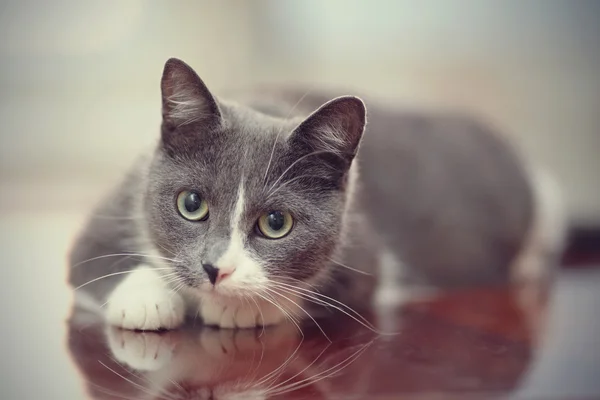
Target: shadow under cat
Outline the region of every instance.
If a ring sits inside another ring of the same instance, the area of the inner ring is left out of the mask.
[[[164,332],[134,332],[107,326],[97,315],[75,308],[70,320],[68,345],[72,356],[86,383],[90,396],[95,399],[255,399],[278,398],[385,398],[389,395],[429,396],[435,393],[450,393],[462,397],[466,395],[505,395],[515,390],[528,368],[541,333],[546,302],[543,289],[536,292],[541,296],[528,297],[513,287],[490,287],[449,292],[424,301],[406,303],[403,307],[374,310],[364,316],[376,326],[378,321],[394,321],[395,335],[378,335],[344,315],[333,315],[320,323],[320,328],[306,322],[300,331],[291,323],[262,329],[222,330],[191,324],[180,330]]]

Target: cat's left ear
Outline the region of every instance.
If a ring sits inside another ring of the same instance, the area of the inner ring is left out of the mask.
[[[344,159],[349,163],[355,157],[366,123],[366,107],[360,98],[352,96],[341,96],[326,103],[308,117],[295,129],[290,138],[293,146],[303,148],[307,151],[331,153]]]
[[[221,113],[216,101],[204,83],[190,66],[178,59],[172,58],[166,62],[161,82],[163,125],[168,130],[174,130],[178,127],[195,123],[201,123],[205,126],[214,127],[221,123]]]

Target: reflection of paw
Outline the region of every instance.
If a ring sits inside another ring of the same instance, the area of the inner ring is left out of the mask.
[[[284,353],[289,352],[288,348],[294,348],[299,337],[297,327],[291,323],[284,322],[277,325],[271,326],[263,330],[243,329],[231,330],[233,329],[223,329],[205,328],[200,331],[200,344],[204,351],[216,360],[224,358],[233,358],[239,361],[244,359],[244,355],[254,358],[257,354],[261,354],[268,350],[279,349]]]
[[[201,302],[199,312],[203,320],[206,325],[217,326],[223,328],[253,328],[259,326],[265,326],[278,324],[285,318],[284,314],[278,309],[270,304],[262,302],[243,301],[222,303],[205,297]]]
[[[157,371],[171,362],[174,345],[167,335],[149,332],[137,332],[125,330],[113,327],[108,327],[107,331],[107,335],[109,347],[116,360],[133,368],[140,371]]]
[[[108,322],[113,325],[127,329],[140,330],[172,329],[181,325],[184,319],[184,302],[180,295],[169,289],[160,276],[149,267],[140,267],[131,273],[117,286],[108,299],[106,317]]]

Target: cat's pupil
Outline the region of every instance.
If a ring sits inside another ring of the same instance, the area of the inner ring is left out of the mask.
[[[275,211],[270,213],[269,213],[267,218],[269,227],[274,231],[278,231],[282,229],[284,226],[285,219],[283,213],[279,211]]]
[[[200,196],[196,193],[191,192],[187,195],[184,201],[184,205],[186,210],[191,213],[195,212],[196,211],[200,208],[201,204],[201,200]]]

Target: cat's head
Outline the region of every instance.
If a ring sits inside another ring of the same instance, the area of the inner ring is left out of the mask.
[[[163,115],[161,140],[151,165],[144,203],[148,233],[157,250],[167,257],[177,259],[172,264],[176,275],[189,287],[226,296],[237,296],[256,293],[273,281],[292,283],[300,281],[316,281],[326,276],[330,259],[340,244],[352,182],[352,165],[365,125],[365,106],[357,97],[339,97],[325,104],[305,118],[285,119],[272,117],[238,105],[217,100],[193,70],[180,60],[172,59],[166,63],[161,83]]]

